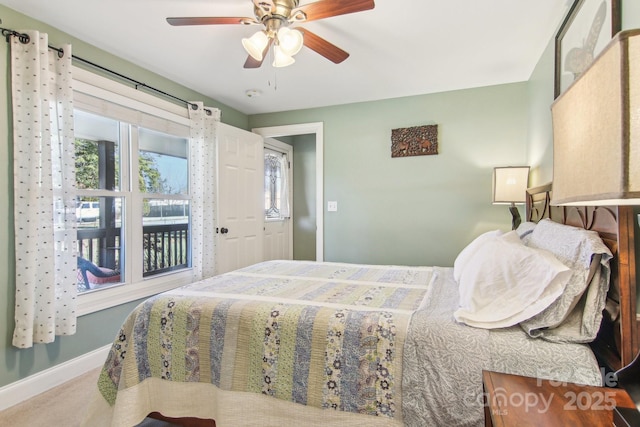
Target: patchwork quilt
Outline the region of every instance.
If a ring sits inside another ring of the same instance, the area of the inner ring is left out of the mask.
[[[114,404],[119,390],[153,377],[169,381],[210,383],[224,390],[258,393],[297,403],[322,408],[395,418],[401,415],[402,352],[408,324],[414,311],[420,307],[432,277],[432,268],[384,267],[322,263],[273,261],[255,265],[156,296],[141,304],[127,319],[114,343],[99,380],[100,391],[109,404]]]
[[[266,426],[279,425],[385,427],[441,425],[483,426],[482,369],[599,386],[601,377],[595,358],[587,345],[554,343],[530,337],[518,326],[494,330],[478,329],[456,322],[452,314],[457,308],[459,295],[452,268],[383,266],[295,261],[269,261],[211,278],[151,298],[139,305],[125,321],[113,343],[97,383],[99,391],[83,424],[90,427],[135,425],[155,410],[167,416],[192,416],[215,419],[218,426]]]

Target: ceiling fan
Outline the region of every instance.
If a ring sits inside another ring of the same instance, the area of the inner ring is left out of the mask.
[[[336,64],[345,60],[349,54],[321,37],[301,27],[289,28],[290,25],[373,9],[375,0],[322,0],[299,6],[299,0],[253,0],[255,17],[167,17],[167,22],[174,26],[203,25],[261,25],[265,28],[259,31],[249,38],[243,38],[242,43],[249,54],[243,68],[260,68],[270,47],[274,45],[274,67],[281,67],[289,65],[294,62],[293,56],[300,50],[303,45],[318,53]]]

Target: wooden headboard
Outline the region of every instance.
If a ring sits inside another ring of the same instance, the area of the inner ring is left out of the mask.
[[[528,221],[536,222],[544,218],[548,218],[559,223],[570,225],[598,232],[615,257],[611,260],[611,280],[606,309],[598,336],[591,346],[600,363],[613,370],[617,370],[631,363],[638,351],[638,332],[636,316],[636,282],[633,209],[629,206],[590,206],[586,207],[566,206],[550,206],[552,184],[527,189],[527,208],[526,217]]]

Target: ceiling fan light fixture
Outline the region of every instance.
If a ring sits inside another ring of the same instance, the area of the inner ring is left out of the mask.
[[[267,34],[263,31],[258,31],[253,35],[249,38],[242,38],[242,44],[245,49],[249,55],[258,61],[262,61],[263,57],[263,53],[268,44],[268,38]]]
[[[274,47],[274,60],[272,65],[277,68],[285,67],[291,65],[295,62],[295,59],[282,50],[280,46],[276,45]]]
[[[300,0],[249,0],[253,5],[254,17],[238,17],[224,16],[202,17],[171,17],[166,19],[169,24],[175,26],[202,25],[261,25],[263,30],[248,38],[243,38],[242,43],[248,54],[244,64],[244,69],[252,69],[261,67],[271,46],[278,47],[278,57],[273,61],[275,66],[286,66],[294,63],[293,57],[304,46],[317,53],[334,63],[339,64],[349,57],[348,53],[321,37],[303,28],[292,29],[288,28],[291,24],[318,20],[326,18],[371,10],[375,7],[374,0],[305,0],[300,7]]]
[[[297,30],[286,27],[283,27],[278,30],[277,35],[278,43],[282,51],[289,56],[293,56],[297,54],[301,49],[303,45],[303,36],[301,32]]]

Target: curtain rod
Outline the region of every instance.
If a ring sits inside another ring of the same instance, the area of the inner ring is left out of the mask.
[[[161,95],[183,103],[194,110],[198,110],[198,105],[194,103],[185,100],[141,82],[88,60],[82,58],[72,54],[72,59],[89,66],[95,68],[133,84],[136,90],[140,90],[140,88],[145,88]],[[17,37],[20,42],[24,44],[29,43],[30,39],[29,35],[25,33],[20,33],[16,31],[0,27],[0,30],[3,36],[5,36],[7,42],[9,42],[11,36]],[[65,54],[63,48],[58,48],[48,45],[48,48],[57,52],[59,57],[61,57]],[[212,111],[208,108],[204,108],[207,115],[211,115]]]

